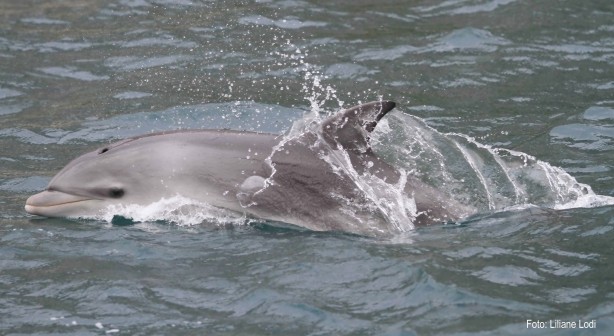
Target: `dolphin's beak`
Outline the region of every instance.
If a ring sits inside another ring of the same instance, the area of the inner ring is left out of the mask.
[[[74,208],[75,203],[90,200],[92,200],[92,198],[70,194],[58,191],[45,191],[31,196],[26,200],[25,211],[31,214],[50,217],[61,216],[66,216],[68,211]]]

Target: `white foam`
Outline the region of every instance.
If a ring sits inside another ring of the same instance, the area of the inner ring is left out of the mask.
[[[583,208],[590,208],[614,205],[614,197],[602,195],[595,194],[591,192],[590,194],[583,195],[574,200],[564,203],[555,205],[554,209],[560,210],[564,209]]]
[[[168,198],[163,198],[156,202],[147,205],[127,204],[112,205],[103,210],[100,215],[94,217],[94,219],[108,221],[110,224],[117,215],[131,220],[135,222],[142,222],[163,221],[175,224],[181,226],[189,226],[198,225],[204,223],[212,223],[218,225],[232,224],[237,225],[245,224],[247,220],[244,214],[221,208],[215,207],[209,204],[198,201],[178,195]]]

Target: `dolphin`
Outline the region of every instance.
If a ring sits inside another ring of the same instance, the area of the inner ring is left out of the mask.
[[[292,136],[222,129],[208,130],[183,130],[148,134],[122,140],[87,153],[73,160],[52,178],[45,190],[28,198],[24,209],[31,214],[50,217],[90,217],[101,213],[112,205],[123,204],[147,205],[160,200],[178,195],[257,218],[290,224],[317,231],[343,231],[368,235],[394,232],[400,230],[387,213],[394,210],[395,206],[382,207],[375,203],[392,188],[412,197],[415,202],[414,211],[406,211],[404,220],[418,224],[427,224],[443,221],[454,221],[469,214],[471,209],[454,201],[447,195],[396,169],[376,155],[369,144],[369,136],[383,117],[396,106],[392,101],[376,101],[342,110],[312,127]],[[375,186],[366,183],[355,176],[367,176],[375,182]]]

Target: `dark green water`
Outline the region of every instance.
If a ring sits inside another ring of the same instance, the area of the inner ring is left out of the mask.
[[[49,179],[72,158],[115,139],[161,129],[226,127],[236,129],[283,132],[315,104],[326,110],[382,98],[397,101],[400,112],[418,116],[439,132],[466,135],[485,145],[518,150],[561,168],[599,194],[614,197],[614,4],[610,1],[516,1],[512,0],[440,1],[158,1],[139,0],[5,1],[0,4],[0,335],[92,334],[163,335],[430,335],[434,334],[567,335],[610,335],[614,327],[614,207],[560,209],[530,208],[485,214],[456,225],[438,225],[418,229],[385,241],[337,233],[310,233],[257,223],[250,226],[182,225],[159,221],[123,226],[100,221],[48,219],[27,215],[23,209],[26,197],[44,188]],[[596,328],[549,328],[557,322],[595,321]],[[396,145],[380,149],[389,157],[403,158]],[[546,322],[543,329],[527,328],[527,320]]]

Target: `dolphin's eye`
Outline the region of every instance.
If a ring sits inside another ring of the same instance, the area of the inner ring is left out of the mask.
[[[123,189],[119,188],[111,188],[108,193],[110,198],[121,198],[124,194],[125,193]]]
[[[108,151],[110,149],[106,147],[101,149],[100,149],[98,153],[98,154],[102,154]]]

